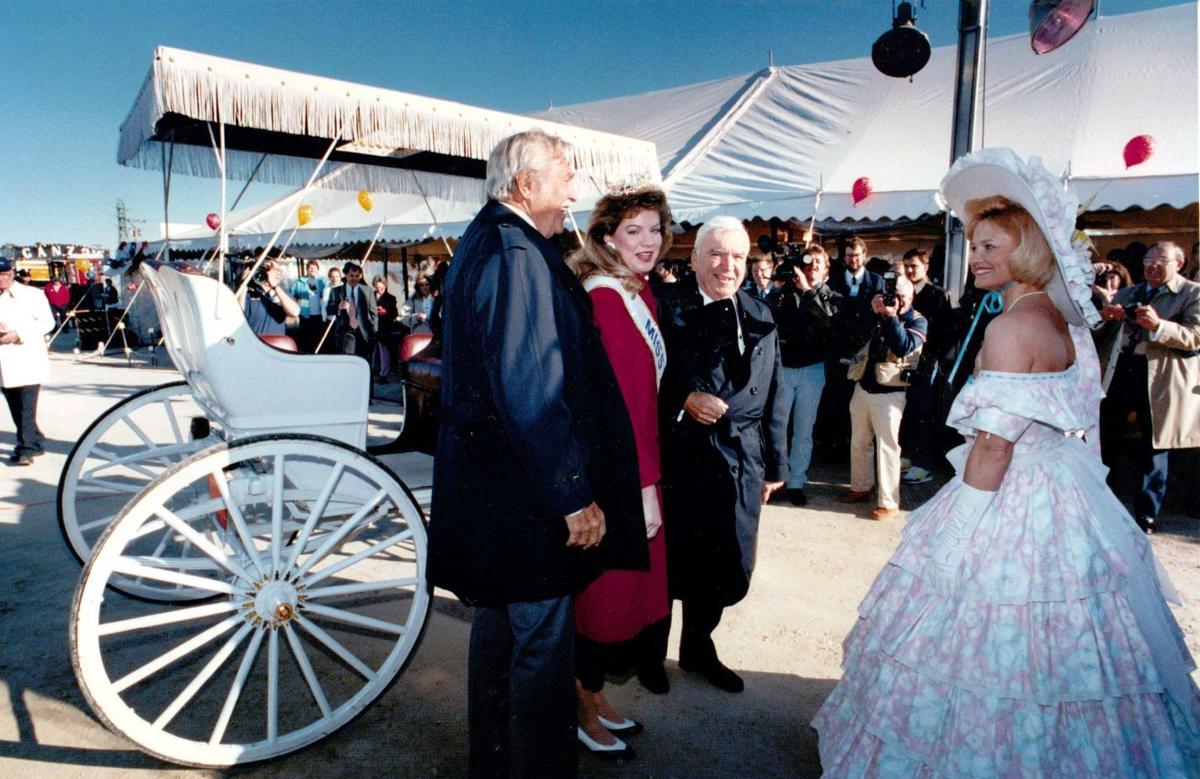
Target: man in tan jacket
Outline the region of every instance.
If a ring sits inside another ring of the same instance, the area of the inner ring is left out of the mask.
[[[1124,320],[1120,334],[1121,345],[1108,393],[1102,405],[1101,429],[1110,431],[1131,416],[1135,416],[1141,439],[1138,456],[1143,486],[1134,498],[1134,515],[1144,532],[1153,532],[1166,490],[1169,449],[1200,447],[1200,284],[1186,279],[1180,274],[1186,260],[1182,248],[1173,242],[1161,242],[1149,247],[1144,259],[1145,282],[1118,291],[1111,302],[1101,310],[1105,320]],[[1111,447],[1106,447],[1106,462],[1112,458]]]

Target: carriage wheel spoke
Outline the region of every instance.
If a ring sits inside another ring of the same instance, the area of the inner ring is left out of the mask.
[[[304,609],[312,614],[320,615],[332,620],[356,625],[388,633],[403,635],[406,631],[406,626],[365,616],[350,611],[344,610],[305,601]]]
[[[367,515],[373,511],[376,507],[387,495],[387,491],[381,487],[372,498],[368,501],[334,532],[330,536],[315,553],[310,556],[300,567],[296,574],[301,576],[305,575],[313,564],[321,560],[341,542],[349,532],[357,527]]]
[[[339,595],[365,593],[411,586],[416,585],[420,580],[416,577],[362,582],[324,587],[306,590],[303,592],[309,599],[338,596]]]
[[[223,737],[238,701],[261,644],[264,632],[256,631],[246,652],[228,692],[221,712],[209,738],[209,745],[217,745]]]
[[[266,577],[267,573],[263,565],[246,524],[245,518],[236,502],[231,497],[224,473],[221,469],[215,469],[208,476],[217,487],[220,498],[230,519],[233,523],[243,547],[243,552],[250,560],[261,576]]]
[[[277,739],[278,731],[278,693],[279,663],[278,630],[273,629],[269,631],[268,650],[267,731],[267,742],[273,742]]]
[[[185,544],[189,543],[193,544],[215,562],[234,575],[249,583],[256,579],[193,528],[181,520],[166,508],[161,508],[155,513],[169,525],[185,537]],[[188,557],[185,553],[180,557]]]
[[[314,527],[323,513],[344,470],[344,464],[337,463],[330,474],[304,524],[290,554],[286,569],[290,570],[294,567],[299,556],[305,546]]]
[[[185,439],[179,426],[173,403],[171,397],[164,397],[161,401],[162,408],[169,424],[176,443],[183,443]]]
[[[209,643],[228,631],[244,619],[236,614],[197,635],[113,682],[113,689],[119,693],[125,690]]]
[[[318,680],[300,640],[291,626],[285,623],[283,628],[294,656],[301,669],[303,675],[313,696],[315,701],[323,716],[327,717],[331,715],[332,711],[325,694]]]
[[[153,728],[164,729],[211,678],[228,659],[253,628],[250,624],[245,624],[224,645],[153,723]]]
[[[113,493],[128,494],[137,494],[142,488],[145,482],[139,482],[135,484],[125,484],[99,479],[90,479],[86,484],[81,482],[77,490],[92,494],[96,494],[100,493],[107,494]],[[150,479],[154,478],[154,474],[148,474]]]
[[[362,676],[368,681],[372,681],[376,678],[377,674],[333,637],[322,628],[306,618],[301,614],[297,614],[295,618],[298,623],[339,658]]]
[[[97,631],[99,636],[106,636],[185,622],[234,611],[237,607],[232,601],[228,601],[180,609],[172,609],[155,614],[98,624]]]
[[[123,416],[121,420],[142,442],[146,448],[153,448],[154,444],[148,435],[128,416]]]
[[[379,542],[366,549],[361,550],[353,555],[334,564],[321,569],[301,580],[304,585],[310,586],[373,555],[401,542],[412,536],[412,529],[407,529]]]
[[[89,522],[78,525],[80,532],[86,533],[97,528],[105,528],[114,520],[116,515],[114,514]]]
[[[274,458],[273,491],[271,513],[271,552],[272,572],[278,576],[281,572],[281,551],[283,531],[282,527],[283,505],[284,456],[278,453]]]
[[[235,593],[235,589],[229,582],[187,574],[174,570],[153,567],[128,557],[121,557],[113,563],[113,571],[135,578],[141,578],[173,583],[182,587],[195,588],[216,593],[231,595]]]

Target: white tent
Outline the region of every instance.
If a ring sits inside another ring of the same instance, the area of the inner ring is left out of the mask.
[[[468,219],[483,202],[486,157],[501,139],[522,130],[540,129],[570,141],[580,180],[597,194],[604,189],[632,178],[659,178],[655,149],[651,143],[537,118],[493,111],[462,104],[159,46],[150,71],[121,130],[116,161],[122,165],[163,170],[166,188],[173,173],[303,186],[313,174],[318,159],[328,156],[318,187],[353,192],[365,188],[376,196],[376,206],[365,222],[373,228],[384,219],[391,225],[390,240],[408,240],[430,230],[429,205],[440,220]],[[331,193],[309,193],[319,220],[301,242],[340,242],[338,213],[347,218],[358,208],[353,196],[338,198]],[[288,218],[295,195],[225,222],[246,233],[270,233]],[[203,230],[191,230],[191,240],[204,240]]]
[[[230,250],[250,250],[263,246],[282,221],[290,220],[280,242],[290,240],[289,245],[293,251],[314,247],[338,247],[350,243],[370,242],[375,237],[381,243],[411,243],[439,237],[458,237],[481,206],[482,201],[455,201],[430,197],[427,202],[419,196],[389,193],[372,193],[373,205],[369,213],[359,204],[357,194],[337,187],[344,168],[319,180],[316,187],[304,193],[294,192],[267,203],[250,206],[229,214],[226,218]],[[205,250],[215,245],[218,233],[204,225],[194,225],[185,230],[172,230],[170,237],[171,248],[178,250]],[[300,227],[292,215],[301,204],[312,207],[312,220]],[[151,251],[157,251],[159,243],[155,242]]]
[[[947,46],[933,51],[929,64],[909,82],[877,73],[869,58],[767,69],[753,74],[597,102],[554,108],[538,116],[654,142],[676,219],[699,224],[718,212],[742,218],[809,218],[818,189],[822,189],[818,219],[902,219],[941,212],[934,193],[949,164],[956,50]],[[1035,57],[1024,34],[988,40],[982,121],[984,146],[1010,146],[1022,155],[1040,155],[1050,169],[1071,173],[1072,186],[1083,202],[1096,194],[1092,209],[1189,205],[1197,202],[1197,3],[1093,20],[1069,44],[1050,54]],[[1156,137],[1158,150],[1148,162],[1126,171],[1121,153],[1127,140],[1142,133]],[[875,193],[855,206],[850,194],[854,180],[868,176]]]

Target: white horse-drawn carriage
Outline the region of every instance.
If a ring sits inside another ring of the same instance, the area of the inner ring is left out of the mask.
[[[99,718],[151,754],[191,766],[227,766],[280,756],[313,743],[350,721],[384,692],[414,656],[429,618],[425,518],[414,494],[387,466],[365,451],[370,367],[358,357],[292,354],[268,346],[252,333],[232,292],[219,280],[166,262],[144,266],[144,294],[153,295],[166,348],[184,380],[136,393],[94,422],[72,451],[60,481],[58,504],[63,536],[84,566],[70,615],[70,649],[79,685]],[[452,198],[482,202],[482,162],[499,138],[535,126],[571,140],[582,182],[599,187],[632,176],[658,176],[652,144],[515,116],[160,47],[145,85],[122,130],[120,163],[162,167],[167,185],[174,166],[223,179],[235,176],[291,183],[304,163],[320,158],[300,195],[309,190],[325,162],[340,164],[340,186],[406,194],[425,205]],[[226,215],[222,213],[218,247],[227,245]],[[285,221],[297,213],[298,199],[284,213]]]
[[[339,728],[380,695],[403,669],[418,645],[429,615],[430,595],[425,583],[425,521],[414,495],[390,469],[365,452],[369,366],[357,357],[292,355],[262,343],[249,328],[231,292],[208,277],[163,266],[145,269],[147,283],[162,316],[167,349],[187,383],[153,390],[115,408],[92,428],[133,433],[124,446],[85,436],[63,480],[61,494],[75,503],[75,521],[64,511],[63,524],[75,550],[88,557],[71,615],[71,648],[80,685],[96,712],[110,727],[162,758],[187,764],[228,765],[274,757],[304,746]],[[136,487],[145,482],[116,516],[77,521],[91,488],[105,501]],[[162,413],[157,425],[133,417],[153,407]],[[146,435],[147,429],[170,431],[166,442]],[[204,416],[187,418],[195,405]]]

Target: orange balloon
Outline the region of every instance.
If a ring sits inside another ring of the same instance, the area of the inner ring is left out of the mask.
[[[297,215],[298,224],[302,227],[311,221],[313,216],[313,206],[306,204],[300,206]]]
[[[357,199],[360,206],[366,211],[371,211],[373,207],[373,198],[371,193],[368,190],[364,189],[358,192]]]

